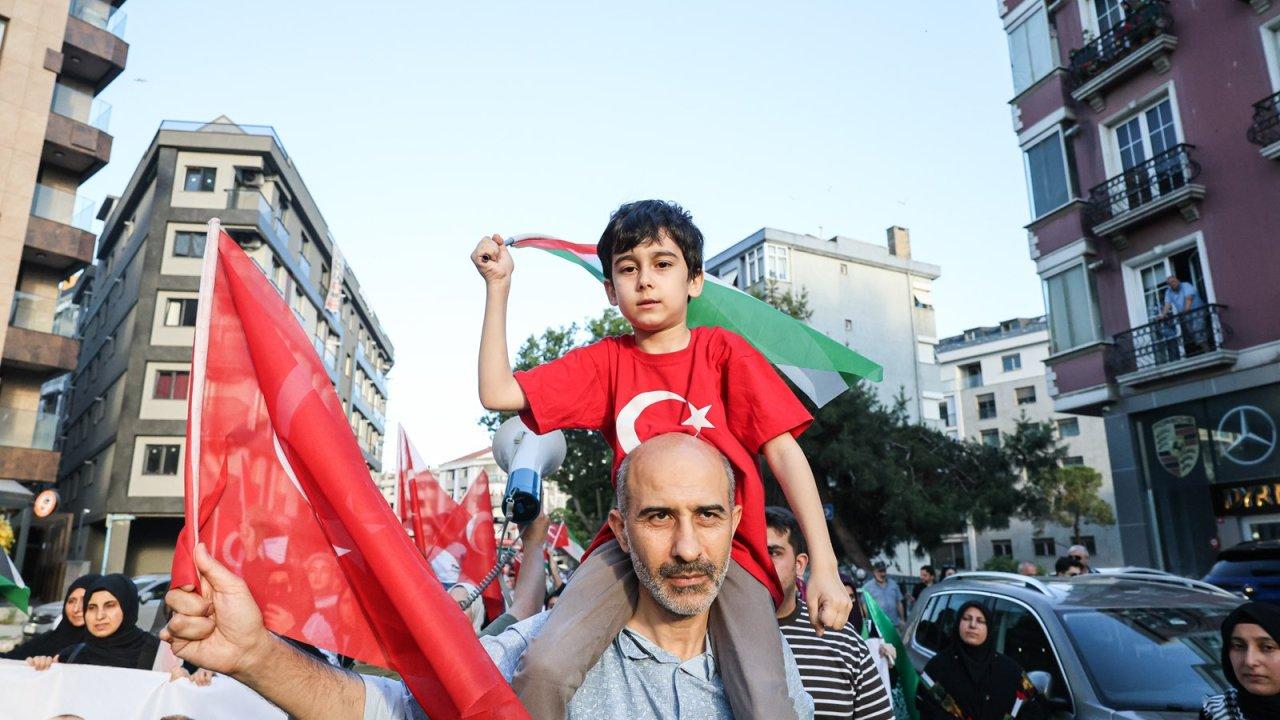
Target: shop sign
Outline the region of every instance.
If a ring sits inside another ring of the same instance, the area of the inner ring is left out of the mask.
[[[1280,478],[1261,481],[1215,485],[1211,486],[1215,515],[1220,517],[1280,513]]]

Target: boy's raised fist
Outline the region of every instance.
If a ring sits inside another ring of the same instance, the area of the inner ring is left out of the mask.
[[[514,264],[510,251],[505,245],[501,236],[494,234],[483,238],[471,255],[471,260],[487,283],[493,283],[508,280],[514,269]]]

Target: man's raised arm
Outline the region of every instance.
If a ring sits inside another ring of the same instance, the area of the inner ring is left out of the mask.
[[[165,600],[175,613],[160,637],[170,643],[176,656],[200,667],[226,674],[243,683],[293,717],[303,720],[317,719],[360,720],[364,717],[365,687],[359,676],[326,664],[306,655],[266,630],[261,613],[244,581],[215,560],[201,544],[195,550],[195,562],[201,578],[201,593],[194,592],[192,586],[170,589]]]

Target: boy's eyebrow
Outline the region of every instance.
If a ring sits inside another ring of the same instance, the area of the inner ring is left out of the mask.
[[[620,263],[629,260],[634,260],[635,258],[631,249],[620,255],[615,255],[613,261],[613,265],[616,266]],[[664,249],[659,249],[654,252],[654,256],[659,257],[669,257],[678,259],[682,256],[672,250]]]

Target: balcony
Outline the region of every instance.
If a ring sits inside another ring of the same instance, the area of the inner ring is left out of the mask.
[[[110,104],[90,94],[61,83],[55,83],[51,107],[52,112],[93,127],[104,132],[108,131],[112,108]]]
[[[41,158],[43,162],[70,172],[83,181],[103,167],[110,159],[113,138],[101,129],[90,124],[63,114],[51,108],[45,134]]]
[[[1140,0],[1120,23],[1094,40],[1069,54],[1069,72],[1076,87],[1071,93],[1075,100],[1087,102],[1096,113],[1105,107],[1104,91],[1121,80],[1141,70],[1149,63],[1157,73],[1166,72],[1170,66],[1168,55],[1177,45],[1177,38],[1170,33],[1173,19],[1166,0]]]
[[[1280,159],[1280,93],[1276,93],[1258,102],[1253,104],[1254,111],[1251,125],[1247,132],[1247,137],[1250,143],[1260,146],[1260,155],[1269,160]]]
[[[55,482],[59,457],[55,449],[58,418],[56,414],[0,406],[0,477],[30,482]]]
[[[90,230],[94,215],[94,204],[87,198],[40,184],[36,184],[24,244],[24,261],[59,270],[72,271],[78,267],[92,262],[95,237]]]
[[[1200,166],[1192,157],[1195,146],[1180,144],[1107,180],[1091,189],[1084,217],[1095,235],[1108,238],[1120,250],[1128,246],[1125,231],[1147,220],[1177,208],[1188,223],[1199,218],[1198,202],[1205,196],[1204,186],[1192,182],[1200,175]]]
[[[129,46],[123,39],[126,15],[117,8],[114,3],[103,0],[72,0],[70,7],[62,51],[64,58],[62,73],[69,75],[90,83],[99,90],[107,85],[121,73],[126,65]]]
[[[4,363],[41,372],[67,372],[75,369],[79,345],[75,335],[80,307],[73,304],[18,291],[15,295],[9,319],[9,328],[1,359]]]
[[[1117,383],[1124,385],[1142,385],[1177,375],[1235,364],[1236,352],[1222,347],[1231,338],[1231,328],[1222,320],[1227,306],[1214,304],[1166,318],[1159,319],[1115,336],[1108,363],[1115,374]]]

